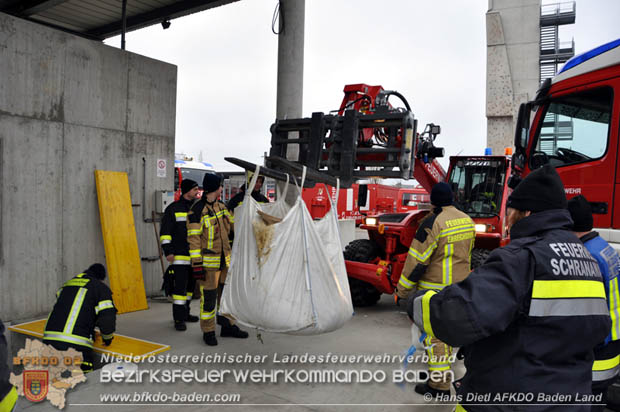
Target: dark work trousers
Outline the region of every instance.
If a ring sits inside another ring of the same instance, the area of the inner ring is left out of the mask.
[[[85,347],[80,345],[70,344],[65,342],[50,340],[43,340],[43,344],[44,343],[53,347],[58,350],[63,351],[67,351],[70,347],[74,349],[81,353],[83,360],[81,366],[82,371],[87,372],[91,372],[95,369],[94,360],[94,354],[92,348]]]
[[[191,272],[191,265],[172,265],[173,279],[173,319],[178,322],[186,321],[189,310],[189,304],[191,301],[195,285],[195,280]]]

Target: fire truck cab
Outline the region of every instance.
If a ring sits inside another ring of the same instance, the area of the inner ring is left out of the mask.
[[[535,100],[521,105],[518,118],[515,139],[515,152],[512,169],[512,186],[529,173],[547,163],[555,166],[564,184],[567,198],[581,194],[585,196],[591,204],[594,216],[594,225],[604,238],[615,244],[617,249],[620,245],[620,166],[618,159],[620,132],[620,38],[573,58],[567,62],[558,75],[544,83],[539,90]]]
[[[215,174],[216,172],[212,165],[206,162],[199,162],[191,160],[175,159],[174,164],[174,187],[175,195],[174,197],[175,201],[179,200],[181,193],[181,182],[185,179],[190,179],[196,181],[199,185],[200,189],[199,196],[202,196],[202,184],[205,173],[211,173]]]

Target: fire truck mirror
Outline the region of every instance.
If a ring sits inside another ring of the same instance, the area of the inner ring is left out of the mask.
[[[366,205],[368,193],[368,188],[366,184],[360,184],[358,188],[358,207],[362,207]]]

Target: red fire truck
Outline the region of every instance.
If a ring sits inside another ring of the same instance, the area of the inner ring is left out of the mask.
[[[620,164],[618,160],[620,134],[620,38],[570,59],[555,77],[546,81],[540,88],[534,101],[523,104],[520,109],[517,124],[511,186],[533,170],[547,163],[555,166],[564,184],[566,193],[569,198],[579,194],[584,195],[592,205],[595,226],[602,236],[618,246],[620,223]]]
[[[361,223],[364,215],[376,215],[382,213],[396,213],[419,209],[420,205],[430,203],[429,193],[421,187],[411,188],[406,188],[380,184],[354,184],[349,188],[341,188],[338,198],[338,219],[355,219],[357,225]],[[302,193],[303,198],[313,219],[320,219],[330,210],[329,195],[335,200],[336,187],[318,184],[313,188],[305,188]],[[364,205],[359,205],[360,191],[366,192]]]
[[[175,171],[174,179],[175,201],[180,199],[181,193],[181,182],[185,179],[190,179],[196,181],[200,187],[200,191],[198,196],[202,196],[202,184],[205,173],[216,173],[212,165],[205,162],[199,162],[191,160],[175,159],[174,163]]]

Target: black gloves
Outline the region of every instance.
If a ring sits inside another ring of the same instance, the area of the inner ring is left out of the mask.
[[[113,337],[112,337],[108,339],[102,339],[103,341],[104,346],[108,346],[112,343]]]

